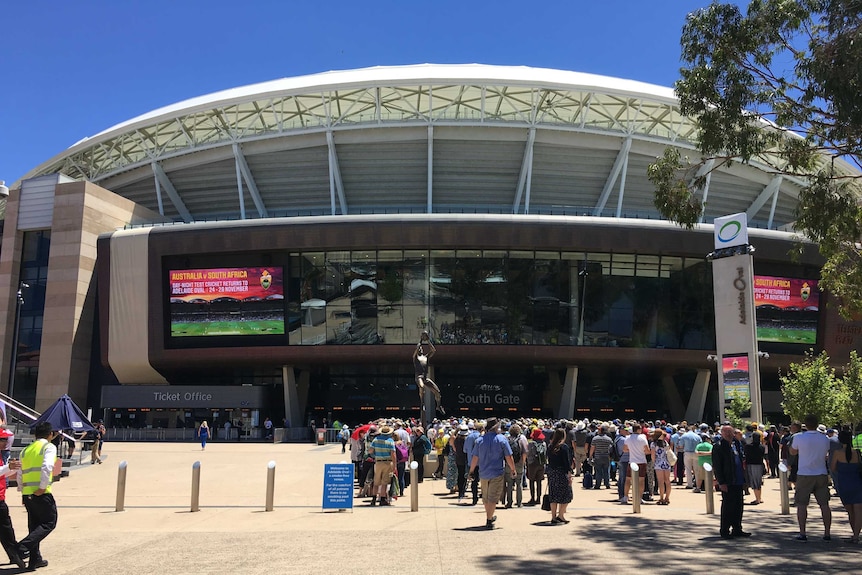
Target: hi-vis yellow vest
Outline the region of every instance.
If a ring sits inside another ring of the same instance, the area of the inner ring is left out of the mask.
[[[44,453],[50,443],[45,438],[34,441],[21,452],[22,480],[22,491],[23,495],[31,495],[40,488],[42,464],[44,459]],[[50,480],[45,492],[51,493],[51,484]]]

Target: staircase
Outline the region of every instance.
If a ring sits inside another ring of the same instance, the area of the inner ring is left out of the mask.
[[[30,424],[42,414],[19,402],[6,394],[0,393],[0,400],[5,404],[6,418],[5,428],[14,434],[13,443],[9,446],[11,458],[19,458],[21,451],[35,439],[30,430]],[[66,457],[67,447],[65,440],[69,436],[63,434],[61,444],[58,450],[58,456],[62,461],[62,470],[59,476],[55,475],[53,480],[57,482],[60,478],[68,476],[71,468],[75,463],[72,458]],[[6,480],[9,486],[18,486],[14,477],[10,477]],[[77,450],[79,458],[81,452]]]

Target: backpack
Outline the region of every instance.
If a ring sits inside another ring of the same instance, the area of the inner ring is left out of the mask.
[[[402,443],[398,443],[400,444],[396,444],[396,461],[398,462],[407,461],[409,457],[408,449],[406,445]]]
[[[541,465],[547,465],[548,461],[547,454],[547,446],[544,441],[536,441],[534,443],[536,451],[536,456],[537,462]]]
[[[519,437],[513,438],[509,437],[508,440],[512,453],[513,460],[517,463],[521,461],[522,457],[522,450],[521,445],[519,441]]]

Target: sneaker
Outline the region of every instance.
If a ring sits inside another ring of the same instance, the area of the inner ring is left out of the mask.
[[[808,535],[800,534],[795,537],[795,539],[798,541],[806,541],[808,540],[807,536]]]
[[[30,564],[29,562],[28,570],[32,571],[38,568],[47,567],[49,563],[46,559],[41,559],[35,560],[31,559]]]
[[[698,488],[694,488],[692,491],[692,492],[698,494],[696,493],[701,493],[701,490]]]
[[[629,504],[629,498],[627,497],[621,497],[619,501],[620,503],[625,505]]]

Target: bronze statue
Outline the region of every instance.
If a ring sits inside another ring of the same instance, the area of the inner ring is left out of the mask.
[[[431,390],[434,395],[438,410],[442,415],[446,415],[441,403],[441,394],[439,389],[435,382],[428,377],[428,365],[431,357],[436,353],[436,349],[431,341],[427,331],[423,331],[419,341],[414,351],[413,358],[415,373],[415,377],[420,398],[420,406],[424,401],[424,393],[426,385]],[[427,354],[422,344],[427,344],[429,348]]]

